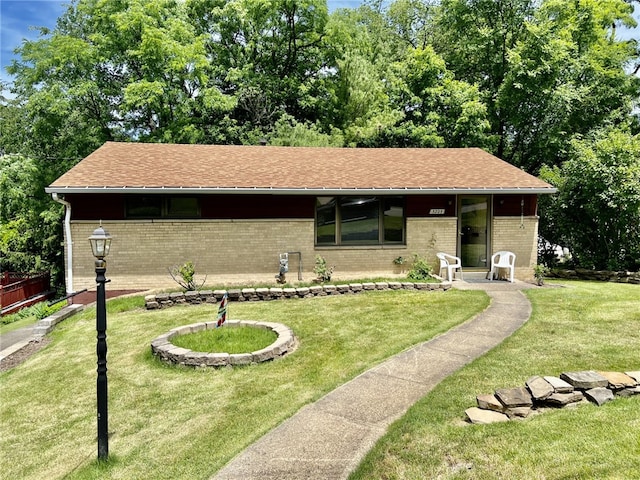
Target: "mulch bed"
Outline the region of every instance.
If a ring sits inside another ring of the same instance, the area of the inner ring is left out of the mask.
[[[19,365],[32,355],[50,343],[50,339],[48,337],[44,337],[39,340],[33,340],[23,348],[5,358],[0,361],[0,372],[6,371]]]
[[[71,303],[76,304],[82,304],[87,305],[96,302],[96,291],[92,290],[81,293],[71,298]],[[109,290],[107,287],[105,293],[107,299],[113,298],[125,295],[142,292],[144,290]]]

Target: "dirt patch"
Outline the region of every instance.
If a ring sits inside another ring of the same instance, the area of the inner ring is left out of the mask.
[[[71,303],[76,304],[82,304],[87,305],[96,302],[96,291],[92,289],[91,291],[83,292],[71,298]],[[107,300],[113,298],[126,295],[143,292],[145,290],[113,290],[105,289],[106,298]]]
[[[44,337],[39,340],[33,340],[24,347],[16,352],[1,360],[0,361],[0,373],[9,370],[22,363],[35,353],[50,343],[50,338]]]

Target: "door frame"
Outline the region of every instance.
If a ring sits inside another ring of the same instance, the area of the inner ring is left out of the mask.
[[[491,230],[493,211],[493,195],[489,194],[466,194],[457,196],[457,255],[463,264],[463,268],[470,270],[488,270],[490,261],[492,236],[492,228]],[[471,265],[473,266],[465,265],[462,253],[462,240],[464,235],[462,222],[463,210],[463,200],[470,198],[486,198],[487,210],[486,218],[485,241],[485,250],[484,254],[485,258],[485,265]]]

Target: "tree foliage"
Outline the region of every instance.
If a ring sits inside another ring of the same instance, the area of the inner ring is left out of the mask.
[[[545,239],[553,243],[570,247],[572,255],[581,267],[620,270],[625,269],[636,270],[640,268],[640,137],[621,129],[609,128],[597,131],[586,138],[572,141],[568,160],[560,167],[547,168],[543,170],[544,178],[559,188],[559,194],[554,198],[546,199],[548,213],[541,225],[541,232]]]

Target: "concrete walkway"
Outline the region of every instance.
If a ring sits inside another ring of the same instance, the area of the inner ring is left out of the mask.
[[[438,337],[396,355],[331,392],[313,404],[308,405],[242,452],[212,478],[219,480],[277,479],[281,480],[322,479],[346,479],[392,423],[403,415],[410,407],[431,390],[443,379],[502,342],[528,320],[532,306],[520,290],[532,286],[518,282],[514,284],[478,280],[473,282],[454,282],[454,288],[485,290],[491,298],[491,305],[476,317]]]

